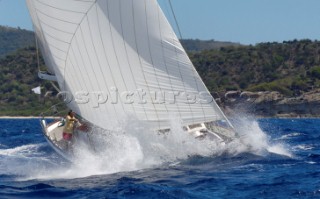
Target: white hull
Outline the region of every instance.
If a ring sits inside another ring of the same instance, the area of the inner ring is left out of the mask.
[[[58,127],[59,120],[48,125],[46,124],[46,120],[42,119],[41,120],[41,125],[44,136],[51,147],[60,155],[66,159],[71,160],[72,156],[69,151],[60,144],[58,143],[62,143],[65,142],[62,137],[63,131],[63,127]],[[62,138],[58,138],[53,135],[56,135]]]

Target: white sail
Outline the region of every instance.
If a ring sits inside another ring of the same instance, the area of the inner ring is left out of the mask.
[[[40,41],[42,54],[44,55],[46,64],[56,76],[61,90],[70,92],[79,100],[71,102],[68,106],[80,115],[94,124],[103,128],[108,128],[108,120],[113,119],[120,120],[125,116],[132,116],[148,123],[155,129],[162,129],[169,128],[171,118],[179,118],[186,125],[225,119],[224,115],[211,96],[187,55],[161,9],[156,0],[27,0],[28,7],[33,21],[36,33]]]

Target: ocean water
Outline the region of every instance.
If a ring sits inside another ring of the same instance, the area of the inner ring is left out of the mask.
[[[320,198],[320,119],[264,119],[257,121],[250,119],[245,119],[235,122],[236,127],[241,135],[241,140],[236,140],[224,146],[216,143],[195,140],[184,134],[177,127],[171,135],[163,136],[154,135],[144,131],[142,125],[130,126],[124,126],[117,135],[104,135],[99,138],[101,142],[99,148],[100,153],[94,154],[84,146],[80,146],[75,159],[72,163],[65,160],[53,151],[47,143],[42,135],[38,119],[22,120],[13,120],[1,119],[0,126],[0,198],[149,198],[281,198]]]

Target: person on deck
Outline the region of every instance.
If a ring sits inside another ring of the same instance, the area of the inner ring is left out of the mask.
[[[79,122],[78,121],[75,117],[74,115],[74,111],[73,113],[71,109],[68,113],[68,114],[66,118],[66,122],[63,132],[63,139],[67,141],[71,141],[73,132],[74,130],[75,123]]]

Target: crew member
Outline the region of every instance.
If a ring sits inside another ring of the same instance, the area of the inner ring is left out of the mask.
[[[74,114],[75,116],[74,111],[73,113],[71,109],[68,113],[68,114],[66,118],[66,122],[63,132],[63,139],[67,141],[71,141],[74,129],[75,123],[79,122],[78,121],[75,117]]]

